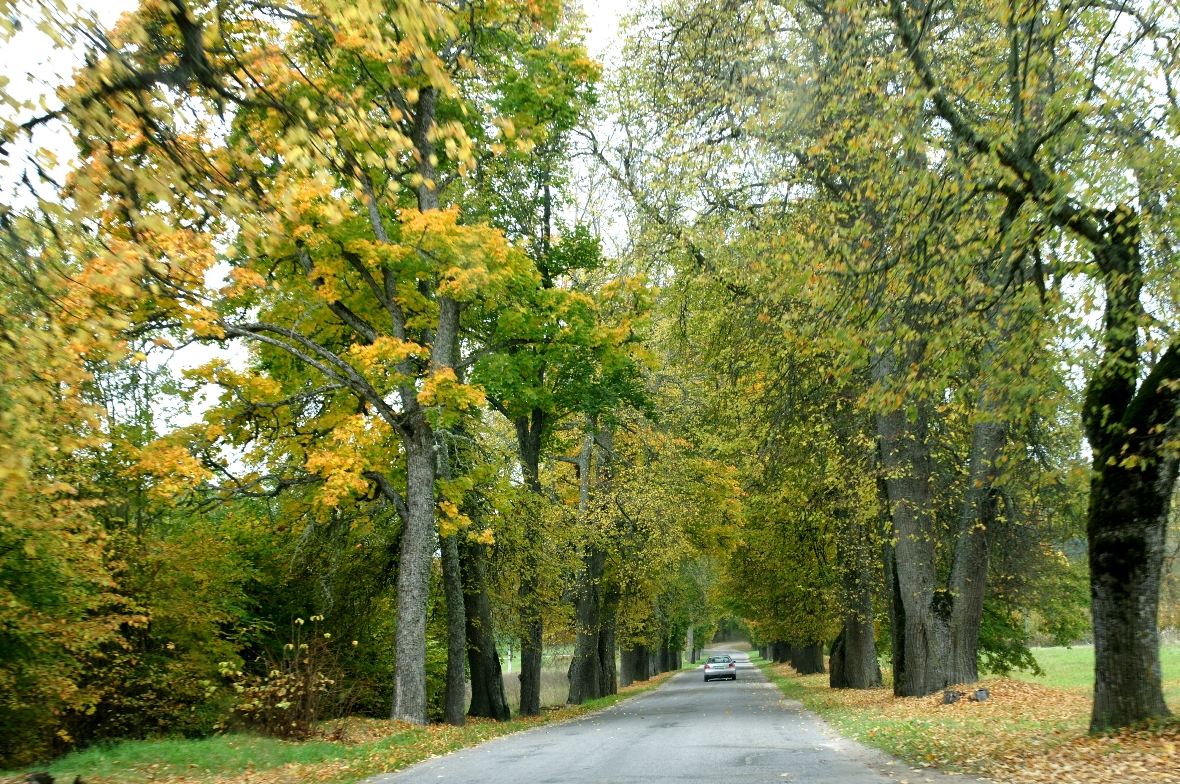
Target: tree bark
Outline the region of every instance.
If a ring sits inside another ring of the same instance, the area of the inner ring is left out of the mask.
[[[459,534],[455,533],[440,540],[444,589],[447,605],[447,647],[448,651],[444,711],[444,722],[456,726],[464,726],[467,705],[466,694],[466,622],[465,603],[457,541]]]
[[[444,592],[447,606],[447,663],[444,702],[444,721],[454,726],[464,726],[466,713],[466,613],[458,541],[460,535],[457,531],[448,536],[440,536],[440,550]],[[440,431],[436,433],[436,456],[438,476],[446,481],[452,478],[451,456],[446,432]]]
[[[661,642],[657,653],[655,670],[652,675],[661,674],[669,670],[669,648],[666,640]]]
[[[589,542],[585,544],[582,562],[575,588],[575,650],[568,669],[569,686],[568,703],[577,704],[602,696],[601,670],[599,655],[602,615],[602,581],[605,565],[605,552],[595,544],[591,533]],[[590,500],[592,461],[594,442],[593,424],[589,423],[577,461],[579,488],[578,521],[581,527],[588,525],[586,518]]]
[[[430,571],[435,539],[434,500],[435,463],[433,454],[434,438],[423,412],[417,411],[418,422],[405,444],[407,479],[406,501],[407,513],[402,536],[402,546],[397,583],[397,624],[395,636],[395,692],[391,718],[419,725],[426,723],[426,682],[425,663],[427,611]]]
[[[1095,260],[1101,270],[1106,297],[1102,361],[1087,385],[1082,417],[1094,456],[1087,525],[1095,649],[1095,696],[1090,729],[1095,732],[1171,715],[1163,699],[1159,652],[1158,607],[1166,528],[1177,471],[1175,449],[1164,445],[1176,439],[1177,385],[1180,374],[1180,349],[1173,343],[1137,390],[1136,381],[1140,373],[1138,341],[1142,281],[1137,214],[1126,207],[1110,211],[1105,220],[1108,245],[1095,251]]]
[[[602,599],[601,584],[605,562],[605,553],[599,548],[591,546],[584,560],[575,598],[576,633],[575,648],[568,671],[570,688],[568,702],[575,705],[604,695],[601,680],[602,666],[599,657],[602,619],[601,614]]]
[[[881,686],[881,673],[876,653],[872,591],[872,574],[869,564],[869,545],[863,525],[855,516],[845,511],[842,515],[841,535],[837,548],[843,580],[843,604],[845,608],[842,629],[830,655],[830,685],[834,688],[868,689]]]
[[[649,653],[646,645],[636,645],[631,650],[632,678],[632,682],[645,681],[651,677],[650,670]]]
[[[601,696],[617,694],[618,683],[615,654],[617,641],[616,639],[617,617],[620,595],[617,585],[612,585],[604,591],[602,616],[598,656],[600,675]]]
[[[535,716],[540,714],[540,686],[542,662],[543,621],[539,604],[538,583],[538,552],[541,545],[541,535],[534,521],[530,519],[526,521],[525,537],[527,550],[525,568],[520,587],[522,628],[521,632],[520,715]],[[539,478],[539,463],[542,437],[546,423],[545,412],[535,408],[531,415],[517,417],[514,421],[525,482],[531,491],[539,496],[542,491]]]
[[[426,724],[426,676],[425,672],[426,628],[430,570],[435,540],[435,436],[425,412],[418,403],[416,386],[406,384],[399,391],[402,407],[403,442],[406,458],[406,505],[401,557],[397,585],[397,627],[395,635],[395,689],[391,718],[414,724]],[[417,189],[418,207],[423,212],[439,209],[434,170],[432,131],[435,124],[435,89],[429,87],[422,89],[414,120],[413,138],[422,182]],[[459,304],[451,298],[440,296],[438,321],[431,342],[430,367],[432,372],[453,366],[458,332]],[[388,241],[378,216],[376,202],[370,200],[371,219],[380,240]],[[406,326],[395,319],[402,330]]]
[[[505,721],[510,718],[510,710],[505,693],[501,668],[496,645],[486,578],[486,546],[482,543],[468,541],[460,549],[464,588],[467,648],[472,694],[468,715]]]
[[[925,696],[948,685],[950,649],[949,634],[951,603],[948,592],[938,590],[933,531],[933,506],[927,426],[928,404],[919,400],[908,413],[903,407],[877,415],[876,421],[895,538],[896,577],[904,610],[904,641],[905,671],[900,693],[905,696]],[[897,364],[889,349],[874,356],[872,370],[875,381],[897,384]],[[920,362],[925,346],[917,343],[907,346],[905,368]]]
[[[978,645],[989,564],[988,534],[995,522],[999,496],[995,486],[997,463],[1006,439],[1006,428],[1001,422],[985,421],[975,424],[970,455],[967,482],[960,518],[959,535],[955,545],[950,583],[953,610],[950,621],[950,641],[951,649],[950,670],[947,679],[951,684],[972,683],[978,681]]]
[[[902,696],[905,682],[905,611],[901,596],[901,590],[897,575],[896,552],[892,542],[891,523],[888,530],[889,536],[883,537],[882,546],[882,557],[885,575],[886,600],[890,622],[891,642],[891,662],[894,696]]]
[[[825,672],[823,649],[823,644],[817,642],[793,649],[795,654],[790,663],[800,675],[820,674]]]
[[[620,654],[620,660],[619,683],[620,687],[626,687],[639,680],[636,676],[637,669],[636,652],[634,648],[624,648]]]

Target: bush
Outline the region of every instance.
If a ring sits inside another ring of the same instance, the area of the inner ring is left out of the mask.
[[[266,674],[262,676],[247,674],[224,662],[224,674],[236,680],[234,687],[241,699],[234,709],[252,729],[262,734],[287,739],[304,739],[323,733],[320,721],[343,717],[346,713],[352,690],[343,685],[339,659],[334,650],[330,633],[321,633],[320,626],[324,616],[311,616],[312,627],[305,631],[303,618],[296,618],[292,624],[291,642],[286,644],[280,659],[266,662]],[[338,726],[333,734],[340,734]]]

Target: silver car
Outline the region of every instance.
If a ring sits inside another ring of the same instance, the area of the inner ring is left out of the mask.
[[[704,664],[704,681],[707,682],[714,679],[730,679],[736,681],[736,663],[730,656],[724,655],[710,656]]]

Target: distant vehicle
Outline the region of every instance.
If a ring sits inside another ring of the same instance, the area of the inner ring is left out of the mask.
[[[736,681],[736,663],[730,656],[724,655],[712,656],[708,658],[704,665],[704,681],[707,682],[714,679],[730,679]]]

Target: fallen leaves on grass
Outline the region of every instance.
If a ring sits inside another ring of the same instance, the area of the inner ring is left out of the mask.
[[[994,678],[956,689],[969,692],[985,686],[991,695],[984,703],[964,700],[944,706],[941,692],[922,698],[895,698],[890,689],[860,690],[833,690],[827,687],[827,676],[797,676],[787,664],[770,668],[774,676],[789,678],[802,688],[802,702],[828,719],[840,732],[896,754],[912,764],[951,770],[975,772],[1006,784],[1180,784],[1180,727],[1091,737],[1087,732],[1092,699],[1085,694],[1006,678]]]

